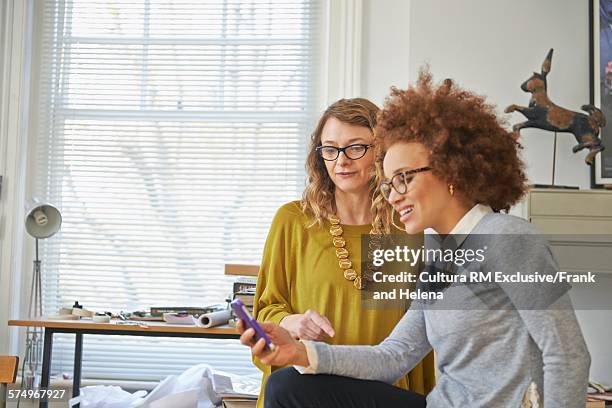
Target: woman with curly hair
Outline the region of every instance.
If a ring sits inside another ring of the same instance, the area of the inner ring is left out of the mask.
[[[487,407],[520,407],[526,395],[540,396],[546,407],[584,407],[590,359],[567,292],[555,292],[540,284],[514,285],[496,282],[478,285],[450,284],[444,288],[444,300],[415,301],[389,336],[377,346],[334,346],[314,341],[297,342],[284,330],[270,322],[262,324],[275,346],[272,351],[264,350],[264,341],[253,342],[253,330],[239,325],[242,343],[251,346],[253,354],[265,362],[278,365],[294,364],[301,373],[322,375],[302,375],[292,367],[280,370],[269,377],[267,389],[267,407]],[[430,228],[435,230],[434,238],[443,243],[450,239],[459,250],[472,241],[486,237],[486,259],[468,266],[481,269],[454,270],[457,275],[474,271],[554,271],[557,267],[546,240],[538,236],[532,225],[522,219],[497,212],[516,203],[526,193],[525,177],[516,142],[497,119],[493,109],[483,98],[458,87],[450,79],[435,87],[429,73],[421,72],[417,85],[405,90],[393,89],[380,115],[376,131],[377,143],[384,152],[382,167],[386,178],[381,184],[381,191],[410,235]],[[439,373],[436,385],[427,397],[389,385],[433,349]]]
[[[379,109],[370,101],[360,98],[339,100],[326,109],[313,132],[306,163],[308,182],[301,201],[290,202],[279,209],[272,223],[263,253],[254,305],[254,314],[257,320],[274,322],[298,339],[323,341],[330,344],[377,344],[387,336],[403,315],[406,309],[368,310],[362,307],[361,294],[369,277],[361,264],[361,236],[371,234],[375,235],[383,232],[379,219],[386,218],[390,208],[383,208],[373,215],[373,204],[384,201],[377,186],[372,145],[374,141],[373,131]],[[422,393],[428,393],[433,386],[435,375],[432,355],[428,355],[423,363],[416,364],[408,375],[398,377],[397,385]],[[255,359],[255,363],[264,373],[262,391],[257,406],[263,406],[263,390],[267,378],[275,368]],[[422,245],[422,235],[417,235],[410,242],[415,247]]]

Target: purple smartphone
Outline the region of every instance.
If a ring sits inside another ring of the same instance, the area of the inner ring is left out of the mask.
[[[246,308],[244,304],[239,298],[231,302],[231,306],[236,316],[242,320],[247,328],[253,328],[255,331],[255,342],[262,338],[264,339],[266,344],[265,349],[269,351],[271,349],[272,343],[270,339],[256,320],[249,312]]]

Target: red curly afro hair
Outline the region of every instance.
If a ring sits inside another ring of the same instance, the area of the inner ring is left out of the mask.
[[[469,204],[486,204],[497,210],[507,210],[525,194],[527,187],[523,164],[518,154],[520,145],[503,126],[497,117],[493,106],[486,103],[485,98],[460,88],[450,78],[437,85],[433,85],[432,76],[428,70],[421,70],[416,85],[403,90],[393,87],[378,118],[375,134],[380,149],[378,167],[380,171],[383,152],[396,142],[419,142],[430,151],[429,164],[434,175],[453,187]]]

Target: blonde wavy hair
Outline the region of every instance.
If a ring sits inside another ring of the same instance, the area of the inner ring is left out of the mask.
[[[377,122],[377,115],[380,110],[375,104],[365,98],[353,98],[349,99],[341,99],[329,106],[320,118],[312,135],[306,162],[306,169],[308,177],[308,181],[301,200],[301,209],[311,221],[308,227],[315,225],[322,226],[325,219],[336,212],[335,194],[335,186],[329,176],[323,160],[315,149],[321,145],[322,131],[328,119],[332,117],[348,124],[366,127],[373,132]],[[389,231],[382,221],[389,219],[391,209],[389,205],[384,206],[385,201],[378,188],[381,180],[379,176],[380,172],[373,169],[369,189],[369,194],[372,201],[372,233],[377,234]],[[381,150],[375,142],[376,163],[382,161],[380,155]]]

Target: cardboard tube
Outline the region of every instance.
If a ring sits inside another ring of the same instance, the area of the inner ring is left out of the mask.
[[[214,312],[201,315],[198,319],[198,325],[207,328],[213,327],[225,324],[227,324],[231,316],[231,310],[223,310],[221,311]]]

